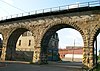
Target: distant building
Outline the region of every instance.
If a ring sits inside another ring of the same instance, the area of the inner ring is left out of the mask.
[[[34,43],[35,45],[34,41],[34,37],[33,37],[31,32],[29,31],[26,32],[20,36],[17,42],[16,46],[16,50],[19,51],[34,51]]]
[[[32,60],[32,58],[34,50],[34,46],[35,42],[34,44],[34,38],[31,32],[30,31],[26,31],[28,32],[23,33],[19,38],[16,45],[16,52],[15,59],[18,60],[23,60],[21,61],[25,60],[23,61],[28,61]]]
[[[27,31],[29,32],[26,32],[20,36],[17,42],[16,47],[16,49],[17,57],[19,53],[19,57],[23,56],[22,54],[21,56],[21,51],[22,53],[23,54],[24,51],[24,55],[28,55],[29,57],[30,53],[31,50],[31,57],[33,55],[32,52],[34,52],[34,37],[33,37],[31,32]],[[48,60],[53,61],[58,60],[58,49],[59,41],[58,34],[56,33],[54,34],[53,34],[48,44]]]
[[[58,55],[58,50],[59,42],[59,38],[57,33],[56,33],[54,34],[53,34],[49,42],[48,47],[48,60],[53,61],[59,60],[58,59],[59,56]]]
[[[82,54],[83,56],[83,48],[78,46],[72,47],[74,46],[67,46],[66,49],[59,49],[59,54],[61,59],[65,61],[82,61],[82,56],[83,58]]]

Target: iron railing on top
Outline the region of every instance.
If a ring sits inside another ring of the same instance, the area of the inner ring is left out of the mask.
[[[42,9],[29,12],[22,13],[18,14],[11,15],[9,16],[5,16],[0,18],[0,21],[13,18],[26,16],[31,15],[39,14],[42,13],[51,12],[58,11],[71,9],[85,7],[89,7],[100,6],[100,0],[96,0],[98,1],[93,1],[87,2],[79,3],[68,5],[61,6],[50,8]]]

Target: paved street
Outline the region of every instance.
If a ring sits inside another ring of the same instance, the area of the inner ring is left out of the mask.
[[[82,71],[80,67],[76,67],[74,68],[73,66],[71,67],[64,64],[59,64],[61,63],[58,64],[54,63],[50,63],[46,65],[35,65],[27,63],[17,62],[18,63],[14,62],[5,62],[7,63],[2,63],[4,64],[0,63],[0,71]]]

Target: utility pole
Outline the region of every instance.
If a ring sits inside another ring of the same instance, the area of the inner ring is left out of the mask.
[[[97,54],[97,36],[96,39],[96,45],[94,46],[96,46],[94,50],[96,51],[96,66],[97,64],[98,59]]]
[[[74,55],[75,43],[75,38],[74,40],[74,47],[72,47],[73,52],[72,57],[72,61],[74,61]]]

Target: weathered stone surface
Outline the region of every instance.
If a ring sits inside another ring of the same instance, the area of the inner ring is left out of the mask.
[[[98,32],[97,32],[100,28],[100,11],[86,11],[84,12],[80,12],[65,14],[63,14],[48,16],[41,17],[28,19],[24,20],[11,21],[11,22],[0,23],[0,32],[3,36],[3,45],[6,46],[2,49],[2,53],[1,58],[3,60],[5,60],[6,55],[6,51],[8,47],[12,41],[14,42],[14,46],[16,41],[17,40],[19,35],[24,32],[27,31],[31,31],[34,37],[35,47],[36,51],[35,49],[34,55],[33,62],[36,62],[42,60],[40,56],[41,54],[41,45],[45,43],[42,43],[43,38],[46,37],[44,40],[46,40],[47,36],[52,35],[52,33],[56,32],[56,31],[61,29],[64,28],[73,28],[80,32],[81,36],[82,35],[84,43],[84,47],[83,51],[84,49],[83,56],[83,64],[88,66],[89,67],[93,66],[93,50],[92,50],[95,38],[98,34]],[[88,58],[87,57],[87,52],[92,52],[88,54],[89,55],[91,55],[90,58]],[[17,37],[15,36],[18,35]],[[88,47],[92,47],[90,48]],[[87,59],[91,59],[89,60]],[[16,37],[16,40],[15,39]],[[8,44],[9,42],[9,45]]]

